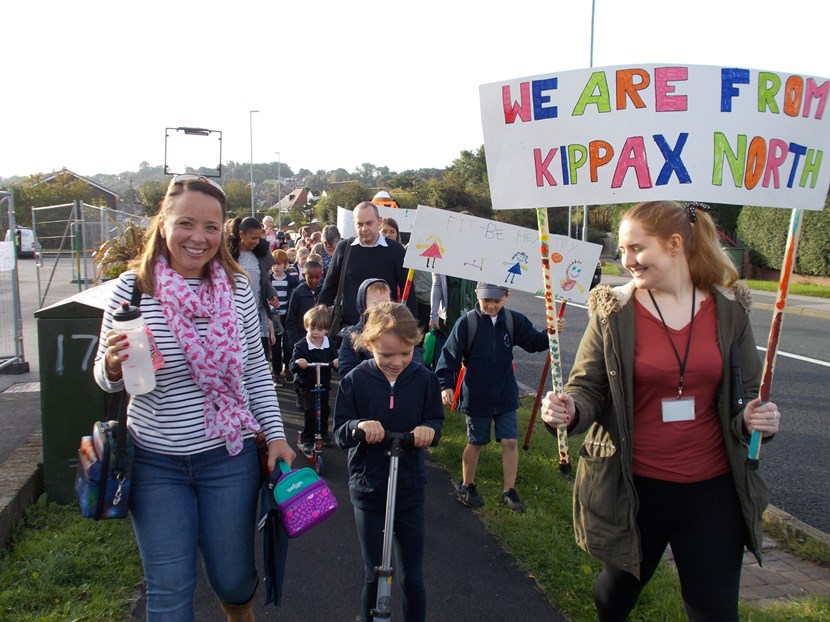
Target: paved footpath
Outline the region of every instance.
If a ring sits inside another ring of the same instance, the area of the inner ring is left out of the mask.
[[[565,619],[487,530],[476,514],[456,501],[448,473],[428,461],[426,548],[424,568],[428,597],[428,620],[480,621],[513,619],[561,621]],[[262,593],[256,596],[254,612],[257,620],[353,621],[358,612],[363,581],[362,562],[347,485],[346,451],[335,447],[324,449],[325,465],[324,477],[338,500],[339,508],[332,518],[300,537],[290,541],[282,607],[264,606]],[[225,622],[201,570],[201,565],[197,589],[195,619],[201,622]],[[303,419],[293,400],[294,391],[291,387],[277,390],[289,441],[294,441]],[[144,621],[146,602],[142,593],[133,610],[131,620]],[[400,591],[393,590],[392,620],[402,620]],[[294,468],[309,465],[301,453],[295,461]],[[257,558],[261,548],[257,542]]]

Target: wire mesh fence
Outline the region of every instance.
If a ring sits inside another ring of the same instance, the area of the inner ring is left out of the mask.
[[[95,262],[95,252],[106,242],[120,238],[132,225],[146,229],[149,224],[149,218],[118,210],[91,205],[81,202],[32,208],[32,228],[40,249],[40,260],[38,272],[38,288],[41,307],[46,298],[60,263],[70,260],[72,267],[72,283],[79,283],[79,291],[88,287],[95,282],[101,266]]]

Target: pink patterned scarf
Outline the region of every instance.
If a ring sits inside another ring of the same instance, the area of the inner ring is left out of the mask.
[[[156,286],[155,297],[161,303],[165,318],[185,356],[193,380],[205,393],[204,409],[206,433],[207,438],[224,437],[229,455],[235,455],[241,451],[243,443],[242,432],[244,428],[255,432],[260,429],[260,425],[246,407],[242,386],[243,360],[239,339],[238,321],[233,289],[224,268],[214,259],[209,263],[210,279],[203,280],[195,293],[182,275],[171,268],[166,258],[161,255],[156,262],[154,272]],[[203,342],[194,323],[194,318],[210,318]]]

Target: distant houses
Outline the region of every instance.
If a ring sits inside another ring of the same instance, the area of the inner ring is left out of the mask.
[[[312,203],[316,198],[308,188],[298,188],[291,191],[279,201],[271,206],[271,209],[278,209],[279,213],[283,214],[296,209],[302,210]]]
[[[117,209],[119,201],[119,195],[110,189],[102,185],[65,168],[59,171],[51,173],[38,182],[36,185],[50,183],[62,183],[67,176],[77,179],[90,187],[93,200],[99,201],[103,205],[112,209]]]

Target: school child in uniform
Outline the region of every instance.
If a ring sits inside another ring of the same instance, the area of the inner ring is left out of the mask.
[[[290,343],[294,344],[306,335],[303,321],[304,315],[308,310],[317,305],[317,300],[321,289],[322,273],[322,265],[318,262],[306,262],[305,271],[305,280],[300,282],[291,295],[288,308],[285,327]]]
[[[313,452],[316,427],[316,410],[317,394],[313,391],[317,386],[317,370],[308,364],[313,362],[328,363],[330,367],[322,367],[320,371],[320,388],[324,389],[320,394],[321,415],[320,428],[324,446],[333,446],[333,440],[329,431],[331,368],[338,368],[337,350],[329,341],[327,333],[331,325],[331,314],[324,305],[318,305],[306,312],[303,319],[306,335],[294,345],[293,355],[288,367],[295,375],[295,384],[301,399],[304,412],[304,426],[301,436],[301,450],[308,455]]]
[[[434,374],[412,359],[414,350],[421,337],[417,322],[405,305],[389,302],[378,302],[368,309],[363,329],[352,336],[354,345],[369,348],[373,359],[364,361],[341,379],[335,407],[335,436],[338,446],[349,449],[349,486],[363,558],[365,579],[362,597],[363,620],[370,620],[369,610],[374,607],[377,595],[377,578],[372,570],[381,563],[387,487],[390,460],[386,453],[388,443],[381,443],[386,431],[414,433],[414,445],[400,457],[394,525],[396,562],[396,576],[402,588],[404,618],[409,621],[424,621],[426,616],[426,596],[422,568],[425,522],[425,483],[424,448],[438,443],[444,415],[438,381]],[[365,440],[358,442],[353,435],[358,428],[365,433]]]
[[[356,299],[357,308],[361,319],[357,324],[345,328],[340,334],[342,341],[340,345],[338,358],[340,363],[339,372],[341,379],[360,363],[372,357],[371,353],[360,345],[356,348],[352,343],[351,336],[363,329],[366,310],[373,304],[380,302],[386,302],[391,300],[391,289],[385,280],[377,278],[371,278],[363,281],[359,287]]]
[[[469,331],[471,321],[465,313],[457,320],[442,350],[441,356],[435,370],[441,385],[443,403],[452,404],[456,374],[464,360],[466,369],[459,399],[459,411],[466,414],[468,443],[462,455],[462,480],[457,491],[457,499],[469,507],[480,507],[484,502],[475,485],[475,475],[482,447],[490,442],[490,429],[494,428],[495,438],[502,444],[503,488],[501,502],[514,511],[524,512],[526,508],[515,489],[518,467],[518,421],[519,391],[513,369],[513,347],[518,346],[529,352],[541,352],[548,349],[549,343],[546,330],[536,330],[526,315],[504,308],[509,292],[509,288],[479,282],[476,287],[475,332],[470,340]]]
[[[279,249],[271,252],[275,262],[271,270],[270,281],[276,292],[279,303],[277,307],[271,306],[270,311],[275,333],[275,343],[271,346],[272,356],[272,365],[275,387],[280,389],[283,385],[283,379],[282,374],[289,375],[288,366],[294,344],[286,337],[285,326],[289,303],[291,295],[299,283],[295,276],[285,273],[289,263],[287,253],[283,250]]]

